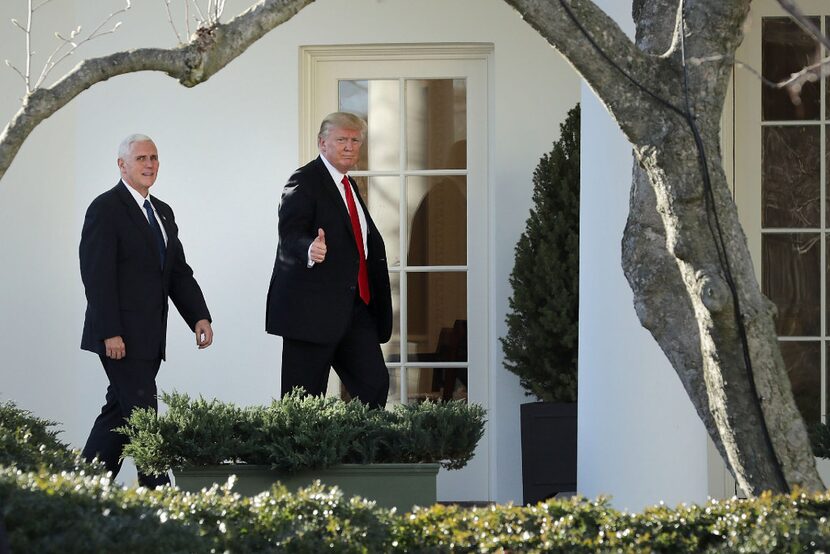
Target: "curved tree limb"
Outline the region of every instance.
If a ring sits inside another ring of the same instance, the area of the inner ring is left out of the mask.
[[[567,59],[591,87],[632,144],[638,145],[647,137],[653,137],[653,128],[667,125],[664,112],[655,111],[647,118],[642,117],[643,103],[657,103],[652,97],[611,66],[612,62],[636,82],[648,84],[651,92],[662,98],[677,98],[680,93],[678,73],[663,56],[648,53],[637,47],[613,19],[590,0],[504,0],[519,12],[525,20]],[[669,120],[676,119],[675,115],[669,113]],[[595,46],[586,38],[585,34],[591,37]]]
[[[161,71],[178,80],[185,86],[192,87],[206,81],[268,32],[288,20],[314,0],[261,0],[250,8],[226,23],[198,29],[188,43],[171,49],[140,49],[84,60],[52,86],[36,89],[25,97],[21,107],[0,135],[0,181],[8,169],[23,143],[36,126],[67,104],[79,94],[93,85],[119,75],[141,71]]]

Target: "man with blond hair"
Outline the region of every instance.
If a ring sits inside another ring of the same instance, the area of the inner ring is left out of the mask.
[[[284,188],[278,214],[278,247],[266,306],[266,332],[283,336],[281,393],[285,393],[296,387],[302,387],[308,394],[319,395],[326,391],[330,368],[334,368],[350,395],[373,407],[384,408],[388,396],[389,376],[379,345],[390,339],[392,324],[391,295],[384,242],[348,172],[356,167],[366,136],[366,123],[354,114],[336,111],[322,121],[318,137],[319,156],[293,174]]]

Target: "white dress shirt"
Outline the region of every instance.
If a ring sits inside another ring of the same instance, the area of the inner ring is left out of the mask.
[[[330,174],[342,199],[348,214],[348,203],[346,197],[345,189],[343,185],[342,180],[345,175],[331,165],[324,155],[320,154],[320,157]],[[357,198],[357,194],[353,188],[352,193],[357,212],[361,230],[361,236],[364,247],[364,257],[368,259],[367,234],[367,226],[366,217],[361,205]],[[307,267],[311,267],[315,264],[310,258],[311,243],[308,249],[308,258]]]
[[[147,198],[144,197],[132,187],[128,185],[121,179],[121,182],[131,194],[137,203],[142,213],[149,224],[149,218],[145,209],[144,208],[144,204],[145,200],[149,200],[163,236],[166,247],[168,239],[164,225],[162,223],[162,219],[152,202],[148,194]]]

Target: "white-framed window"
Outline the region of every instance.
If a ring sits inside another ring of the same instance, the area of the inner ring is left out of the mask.
[[[301,48],[300,159],[302,165],[318,155],[316,136],[323,117],[336,110],[354,111],[367,119],[369,130],[360,165],[351,173],[385,242],[393,295],[394,326],[392,340],[382,348],[390,376],[389,404],[458,398],[489,408],[489,364],[494,345],[488,343],[490,318],[489,251],[490,236],[488,166],[492,44],[419,44],[393,45],[310,46]],[[439,499],[474,500],[490,497],[490,434],[486,431],[467,467],[453,472],[440,471],[438,478]],[[343,394],[334,372],[329,381],[329,394]]]
[[[732,168],[735,198],[762,290],[777,306],[776,330],[797,405],[808,425],[824,419],[828,411],[827,379],[829,338],[828,333],[828,234],[830,230],[827,201],[828,134],[830,97],[825,79],[805,84],[796,99],[788,91],[767,86],[753,72],[737,68],[734,82],[734,131]],[[758,70],[768,81],[779,82],[827,55],[774,1],[753,2],[749,31],[737,57],[742,62]],[[830,25],[830,5],[823,1],[808,0],[798,3],[824,33]]]

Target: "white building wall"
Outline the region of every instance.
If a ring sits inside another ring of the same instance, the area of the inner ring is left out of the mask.
[[[580,260],[579,398],[578,429],[578,489],[585,496],[612,495],[614,506],[635,510],[663,501],[670,505],[682,502],[702,502],[707,498],[707,435],[672,367],[649,333],[640,324],[633,307],[633,296],[621,268],[621,239],[627,215],[632,166],[631,147],[591,90],[583,84],[582,103],[582,166]],[[630,0],[599,0],[599,4],[633,37]]]
[[[482,486],[480,499],[521,501],[518,404],[525,400],[517,378],[503,370],[497,338],[503,334],[514,248],[530,206],[531,174],[541,154],[549,150],[568,109],[579,99],[578,80],[565,62],[501,0],[319,0],[261,40],[206,84],[187,90],[165,75],[151,73],[122,76],[92,87],[33,132],[0,185],[0,400],[11,399],[37,414],[63,422],[65,439],[80,448],[103,400],[107,380],[95,356],[78,350],[85,303],[78,270],[77,246],[86,205],[117,182],[116,146],[125,135],[139,131],[153,136],[160,150],[161,174],[152,192],[174,206],[187,256],[204,291],[214,319],[215,344],[207,351],[196,351],[191,333],[173,313],[168,332],[168,359],[158,375],[159,388],[248,404],[268,402],[278,392],[280,340],[264,333],[264,303],[276,247],[276,209],[283,183],[298,164],[298,47],[310,44],[459,42],[493,42],[495,54],[490,94],[491,129],[489,162],[491,315],[489,345],[470,344],[470,348],[490,348],[489,387],[490,481]],[[153,46],[170,47],[176,42],[161,2],[134,2],[117,33],[89,44],[80,56],[102,55],[119,49]],[[92,2],[66,0],[52,3],[38,13],[39,40],[49,40],[54,30],[67,31],[79,23],[91,30],[103,16],[123,5],[119,0]],[[25,21],[25,1],[0,2],[0,52],[23,63],[22,37],[7,21],[12,17]],[[14,73],[0,68],[0,121],[7,121],[17,108],[20,88]],[[227,0],[225,21],[249,5],[245,0]],[[41,41],[39,52],[51,50]]]

